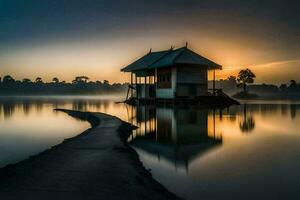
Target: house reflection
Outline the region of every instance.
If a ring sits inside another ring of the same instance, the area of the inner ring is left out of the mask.
[[[208,127],[208,119],[209,111],[206,109],[198,109],[155,107],[140,106],[135,108],[131,107],[132,111],[136,114],[132,119],[131,123],[136,124],[139,128],[133,132],[133,133],[128,139],[130,145],[138,151],[140,155],[143,154],[152,159],[156,160],[156,162],[161,162],[170,166],[177,171],[178,170],[182,170],[188,173],[189,163],[206,151],[222,144],[222,136],[216,137],[214,132],[215,128],[213,127]],[[213,114],[213,122],[215,116]],[[215,126],[214,122],[211,126]]]

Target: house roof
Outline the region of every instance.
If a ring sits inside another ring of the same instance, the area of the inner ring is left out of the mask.
[[[139,70],[146,69],[152,64],[164,56],[171,51],[169,50],[165,51],[153,52],[150,52],[139,59],[135,61],[126,67],[120,70],[123,71],[127,72]]]
[[[158,141],[148,140],[150,139],[145,139],[142,137],[135,138],[132,142],[131,140],[130,144],[132,146],[141,149],[151,155],[155,155],[170,161],[175,161],[175,163],[179,161],[185,162],[187,161],[191,161],[198,157],[200,154],[204,153],[208,150],[217,147],[221,144],[222,144],[222,140],[218,139],[217,140],[213,139],[210,138],[205,141],[199,143],[191,144],[180,145],[175,148],[174,149],[174,144],[170,144],[162,143]]]
[[[149,69],[152,69],[170,66],[177,64],[187,64],[200,66],[204,66],[210,69],[222,69],[222,66],[196,53],[186,47],[182,47],[174,50],[172,49],[164,51],[154,52],[150,52],[134,62],[122,69],[120,71],[127,72]]]

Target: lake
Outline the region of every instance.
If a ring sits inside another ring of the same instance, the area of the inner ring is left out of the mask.
[[[234,106],[225,109],[183,108],[143,106],[137,107],[113,103],[121,99],[117,97],[61,97],[54,96],[50,97],[0,97],[0,167],[17,162],[62,142],[66,138],[73,137],[90,127],[89,123],[74,119],[63,113],[54,111],[55,108],[63,108],[87,111],[102,112],[114,115],[139,127],[128,137],[128,142],[138,153],[145,167],[150,170],[154,178],[175,194],[186,199],[227,199],[231,198],[254,199],[296,199],[300,197],[298,190],[300,183],[300,102],[294,101],[245,101],[239,106]]]

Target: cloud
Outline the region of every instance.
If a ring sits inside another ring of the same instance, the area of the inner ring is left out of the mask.
[[[279,61],[266,63],[252,66],[249,67],[253,68],[261,68],[278,66],[280,65],[291,64],[300,62],[300,59],[296,59],[294,60],[289,60]]]

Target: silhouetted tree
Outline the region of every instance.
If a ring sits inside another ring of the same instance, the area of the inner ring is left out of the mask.
[[[243,88],[243,92],[246,93],[247,93],[247,84],[255,83],[254,82],[254,78],[256,78],[255,74],[249,69],[248,68],[244,70],[242,70],[240,71],[237,78],[237,82],[238,82],[237,86],[241,88]]]
[[[279,87],[279,88],[282,92],[286,91],[288,87],[287,86],[286,84],[281,84]]]
[[[236,76],[230,76],[226,79],[229,81],[236,82]]]
[[[105,84],[101,83],[101,81],[88,81],[90,77],[84,76],[78,76],[73,80],[73,84],[69,83],[65,81],[59,82],[59,78],[54,77],[50,83],[43,82],[42,78],[38,77],[33,82],[27,78],[22,79],[22,81],[18,80],[14,80],[10,75],[4,77],[3,81],[0,85],[0,94],[100,94],[109,93],[124,92],[128,86],[125,84],[114,84],[110,85],[108,81],[104,81]]]
[[[5,76],[4,76],[3,80],[3,84],[11,84],[15,82],[15,80],[12,76],[8,75],[7,75]]]
[[[35,83],[43,83],[43,81],[41,77],[37,77],[35,81]]]
[[[22,81],[22,83],[32,83],[32,81],[30,79],[26,78],[25,77]]]
[[[79,84],[86,83],[89,79],[89,77],[85,76],[79,76],[75,77],[75,79],[71,82],[74,84]]]
[[[291,89],[295,89],[297,86],[297,82],[294,80],[290,80],[290,83],[289,88]]]
[[[89,80],[89,77],[85,76],[81,76],[81,80],[85,83]]]
[[[109,81],[108,80],[104,80],[104,82],[102,82],[106,85],[109,85]]]
[[[59,83],[59,79],[56,77],[55,77],[52,79],[53,83],[58,84]]]

